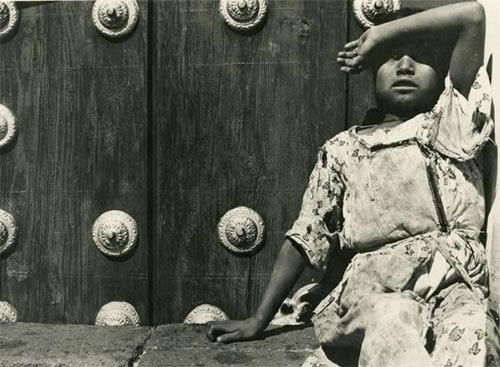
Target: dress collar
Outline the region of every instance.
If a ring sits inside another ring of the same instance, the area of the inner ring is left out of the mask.
[[[358,138],[366,147],[370,147],[384,145],[391,145],[398,142],[411,139],[416,138],[424,120],[423,114],[420,114],[405,120],[397,118],[392,118],[386,119],[378,125],[374,125],[354,126],[351,130],[357,140]]]

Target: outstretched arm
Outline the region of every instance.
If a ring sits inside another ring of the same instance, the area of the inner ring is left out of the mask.
[[[261,335],[276,313],[285,298],[291,290],[305,267],[306,261],[298,250],[288,238],[284,243],[274,266],[271,278],[261,301],[254,315],[248,319],[239,321],[230,321],[212,324],[207,333],[207,337],[212,341],[216,341],[226,343],[254,339]]]
[[[366,68],[374,54],[379,47],[391,42],[410,40],[421,37],[432,37],[438,35],[447,35],[451,42],[455,42],[450,63],[450,76],[455,88],[464,96],[468,96],[469,91],[479,67],[483,64],[484,54],[485,26],[485,14],[482,5],[476,2],[465,2],[435,8],[373,27],[368,30],[357,40],[347,43],[344,51],[340,52],[337,60],[341,66],[341,70],[348,73],[356,73]]]

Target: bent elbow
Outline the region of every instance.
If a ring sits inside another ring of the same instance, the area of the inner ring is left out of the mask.
[[[482,4],[478,2],[469,2],[467,6],[466,17],[467,21],[471,24],[482,27],[485,25],[486,21],[486,17],[485,10]]]

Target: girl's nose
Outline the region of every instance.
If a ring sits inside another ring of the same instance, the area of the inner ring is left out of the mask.
[[[409,74],[413,75],[415,70],[415,63],[413,59],[409,56],[408,55],[404,55],[398,60],[397,67],[397,73],[398,75],[403,74]]]

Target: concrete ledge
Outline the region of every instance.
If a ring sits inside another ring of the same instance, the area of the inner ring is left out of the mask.
[[[139,356],[146,341],[150,336],[152,329],[147,327],[99,327],[87,325],[53,325],[22,323],[0,324],[0,366],[30,367],[39,366],[56,367],[71,366],[125,366],[132,365],[134,360]]]
[[[208,326],[200,325],[169,324],[157,327],[152,336],[147,343],[137,365],[141,367],[162,366],[192,366],[203,367],[251,366],[266,367],[301,366],[302,362],[319,346],[312,327],[288,327],[272,328],[267,330],[262,340],[224,345],[208,341],[205,336]]]
[[[208,367],[247,366],[269,367],[298,366],[319,346],[312,327],[278,327],[267,330],[263,340],[225,345],[209,342],[205,336],[207,325],[169,324],[156,327],[99,327],[88,325],[53,325],[22,323],[0,324],[0,366],[30,367],[97,366],[132,366],[136,367],[163,366],[204,366]]]

